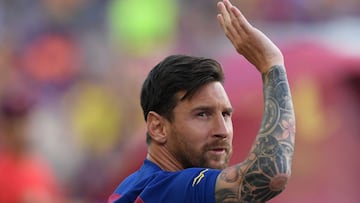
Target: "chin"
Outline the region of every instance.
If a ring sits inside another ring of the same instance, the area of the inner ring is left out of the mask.
[[[209,163],[208,166],[209,168],[216,169],[225,169],[228,165],[228,163],[226,162],[220,162],[222,163],[216,162],[218,163]]]

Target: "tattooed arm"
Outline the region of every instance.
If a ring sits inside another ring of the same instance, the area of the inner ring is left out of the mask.
[[[294,150],[295,130],[295,118],[290,91],[284,66],[283,57],[280,51],[262,32],[255,28],[250,24],[236,7],[232,6],[229,0],[225,0],[218,3],[219,14],[218,19],[225,33],[236,49],[238,53],[242,55],[260,71],[262,75],[265,107],[262,124],[254,143],[247,158],[241,163],[223,170],[218,177],[216,185],[215,198],[217,203],[224,202],[264,202],[272,198],[284,190],[291,173],[291,163]]]
[[[216,202],[264,202],[272,198],[278,194],[284,189],[291,172],[291,164],[294,147],[295,121],[290,92],[286,76],[285,70],[283,66],[275,65],[267,73],[263,75],[265,111],[261,127],[247,159],[243,162],[237,165],[224,169],[220,174],[217,181],[216,192]]]

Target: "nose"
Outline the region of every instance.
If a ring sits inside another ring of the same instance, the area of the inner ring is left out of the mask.
[[[226,138],[227,138],[231,135],[232,135],[233,130],[232,121],[230,117],[224,117],[222,114],[218,116],[217,115],[215,119],[214,117],[213,128],[213,136],[225,139]]]

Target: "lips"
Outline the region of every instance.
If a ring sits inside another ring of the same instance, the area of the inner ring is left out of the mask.
[[[205,149],[208,149],[205,151],[208,151],[212,153],[213,154],[220,155],[225,154],[229,154],[230,150],[230,144],[224,141],[219,141],[221,142],[214,142],[210,144],[207,145]]]
[[[215,146],[217,147],[213,147],[209,148],[209,151],[215,154],[220,154],[218,155],[228,153],[229,149],[229,147],[225,146]]]
[[[226,153],[226,149],[211,149],[210,151],[215,154],[220,155],[221,155]]]

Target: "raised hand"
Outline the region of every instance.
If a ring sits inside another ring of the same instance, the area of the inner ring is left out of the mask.
[[[251,25],[237,7],[233,6],[229,0],[223,0],[217,4],[218,9],[219,13],[217,16],[219,22],[225,34],[231,42],[239,54],[243,55],[247,60],[251,63],[262,73],[266,73],[272,66],[277,65],[283,65],[284,63],[283,55],[277,46],[262,32],[256,28]]]

